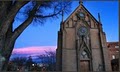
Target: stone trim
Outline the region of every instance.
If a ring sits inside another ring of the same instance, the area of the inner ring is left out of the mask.
[[[63,48],[63,50],[77,50],[74,48]]]

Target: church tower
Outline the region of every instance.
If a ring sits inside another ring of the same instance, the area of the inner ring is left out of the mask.
[[[100,20],[100,14],[98,14],[99,21],[97,21],[89,11],[85,8],[81,2],[80,3],[80,4],[73,12],[65,21],[61,22],[60,29],[58,32],[58,43],[56,53],[56,61],[57,70],[60,71],[77,71],[81,72],[96,71],[111,71],[111,67],[108,55],[108,49],[106,45],[106,36],[104,31],[103,33],[102,24]]]

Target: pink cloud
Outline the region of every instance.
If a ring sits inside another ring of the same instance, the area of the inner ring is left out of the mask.
[[[40,54],[38,55],[45,53],[45,51],[56,51],[57,46],[31,46],[33,47],[29,47],[19,48],[14,48],[12,54],[13,55],[18,55],[16,54],[21,55],[19,54],[23,55],[22,54],[26,55],[24,54],[34,56]]]

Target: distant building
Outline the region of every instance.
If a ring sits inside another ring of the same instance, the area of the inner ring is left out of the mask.
[[[118,68],[119,64],[119,60],[118,62],[119,58],[118,60],[119,56],[119,43],[117,42],[107,42],[107,46],[109,51],[109,55],[111,63],[112,69],[114,71],[118,71],[119,67]]]
[[[107,42],[107,44],[109,51],[110,60],[119,58],[119,47],[118,42]]]

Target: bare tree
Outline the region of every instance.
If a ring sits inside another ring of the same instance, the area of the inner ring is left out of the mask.
[[[31,70],[32,64],[34,64],[34,63],[31,56],[29,56],[27,62],[26,61],[26,66],[29,71]]]
[[[10,70],[14,70],[15,71],[23,66],[26,66],[27,58],[25,57],[14,57],[16,58],[12,58],[10,61],[10,65],[9,63],[10,66],[8,66],[14,68],[12,69],[7,68]]]
[[[4,56],[6,60],[4,62],[1,66],[2,66],[1,70],[4,71],[7,69],[7,65],[11,54],[14,47],[14,44],[16,40],[25,29],[33,22],[41,22],[39,23],[43,24],[45,20],[52,18],[58,18],[62,11],[64,10],[64,13],[68,13],[70,9],[70,6],[71,2],[54,2],[50,0],[46,1],[43,0],[39,1],[31,0],[33,1],[24,1],[16,0],[12,0],[10,1],[0,1],[0,49],[2,56]],[[22,23],[15,29],[13,31],[13,23],[17,17],[16,18],[17,14],[22,14],[24,15],[24,19]]]
[[[48,71],[55,71],[56,66],[55,68],[56,64],[56,53],[53,51],[45,51],[45,54],[40,55],[39,54],[38,59],[40,59],[41,62],[44,66],[45,64],[45,68],[46,67]]]

